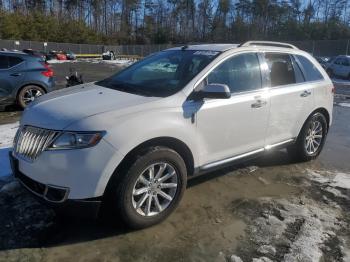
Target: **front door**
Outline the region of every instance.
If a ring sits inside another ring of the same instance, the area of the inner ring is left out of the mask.
[[[206,99],[200,102],[198,101],[193,103],[201,103],[196,115],[197,125],[198,143],[200,146],[200,161],[202,165],[213,164],[217,161],[223,160],[262,149],[264,144],[269,111],[269,101],[265,91],[262,87],[262,78],[259,60],[256,53],[244,53],[237,54],[227,59],[210,72],[202,84],[210,84],[214,83],[225,84],[231,89],[231,98],[227,99]]]

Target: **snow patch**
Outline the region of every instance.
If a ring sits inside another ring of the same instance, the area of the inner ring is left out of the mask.
[[[338,103],[337,105],[344,107],[350,107],[350,103]]]
[[[50,64],[54,64],[69,63],[74,63],[79,61],[77,60],[63,60],[51,59],[53,60],[49,60],[46,62]]]
[[[265,257],[276,258],[277,254],[284,257],[278,261],[290,262],[299,261],[320,261],[323,255],[322,247],[323,248],[328,239],[335,236],[338,231],[345,225],[343,221],[338,219],[342,215],[342,210],[327,205],[319,206],[312,199],[308,199],[305,203],[300,204],[299,198],[283,199],[274,199],[265,197],[259,199],[258,203],[256,202],[247,200],[246,204],[241,204],[242,212],[238,209],[238,214],[248,220],[250,224],[247,229],[248,239],[256,247],[256,251],[263,256],[252,261],[268,261]],[[246,212],[245,207],[249,207],[253,210],[259,210],[257,218],[255,212]],[[289,248],[286,250],[280,249],[281,245]]]
[[[19,125],[19,123],[18,122],[10,124],[0,125],[0,180],[5,181],[3,180],[8,180],[12,173],[9,161],[8,154],[12,146],[12,143]]]
[[[134,61],[129,59],[125,59],[107,60],[102,60],[102,58],[82,58],[84,59],[70,60],[57,60],[55,59],[46,61],[50,64],[56,64],[69,63],[84,62],[96,64],[103,63],[107,64],[122,65],[129,65],[133,63]]]
[[[2,125],[0,125],[0,148],[8,147],[12,146],[13,139],[15,135],[19,125],[19,121],[15,123]]]
[[[311,180],[315,181],[328,186],[331,187],[346,189],[350,189],[350,174],[338,172],[324,171],[319,171],[308,169],[307,172]]]

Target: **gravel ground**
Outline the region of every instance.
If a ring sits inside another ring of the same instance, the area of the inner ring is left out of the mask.
[[[350,166],[349,162],[350,148],[349,132],[350,128],[350,101],[343,96],[338,96],[334,110],[334,121],[323,152],[317,160],[307,163],[292,163],[285,151],[274,151],[259,159],[233,167],[217,171],[191,180],[182,202],[176,212],[161,224],[144,230],[132,231],[125,229],[121,222],[103,218],[96,221],[82,220],[58,216],[50,209],[42,205],[10,178],[0,181],[0,261],[251,261],[255,262],[282,261],[350,261]],[[106,75],[118,69],[116,65],[103,65],[110,69],[102,69]],[[54,64],[63,68],[55,70],[63,75],[67,69],[66,64]],[[19,115],[8,117],[6,123],[15,121]],[[96,66],[80,65],[86,68],[91,68],[91,74],[96,71]]]

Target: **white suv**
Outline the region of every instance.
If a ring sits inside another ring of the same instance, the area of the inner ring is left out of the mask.
[[[178,205],[186,187],[187,179],[197,174],[205,172],[255,156],[272,149],[286,147],[295,158],[305,161],[317,157],[323,147],[332,118],[333,95],[334,89],[332,82],[319,64],[307,53],[287,44],[271,42],[248,42],[242,45],[224,44],[192,45],[169,49],[152,55],[134,64],[113,76],[102,81],[83,85],[47,94],[29,105],[23,114],[10,158],[15,175],[31,192],[48,202],[67,209],[72,208],[77,212],[90,211],[96,215],[102,202],[112,210],[116,210],[126,223],[133,228],[140,228],[152,225],[166,218]]]

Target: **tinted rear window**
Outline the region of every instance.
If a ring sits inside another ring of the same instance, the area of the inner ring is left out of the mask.
[[[300,63],[304,70],[305,77],[307,81],[313,81],[322,80],[324,79],[322,75],[319,71],[311,61],[305,57],[300,55],[295,56],[297,57]]]
[[[19,64],[23,61],[21,58],[17,57],[9,56],[9,66],[12,67]]]
[[[0,69],[7,69],[8,67],[8,57],[3,55],[0,55]]]

